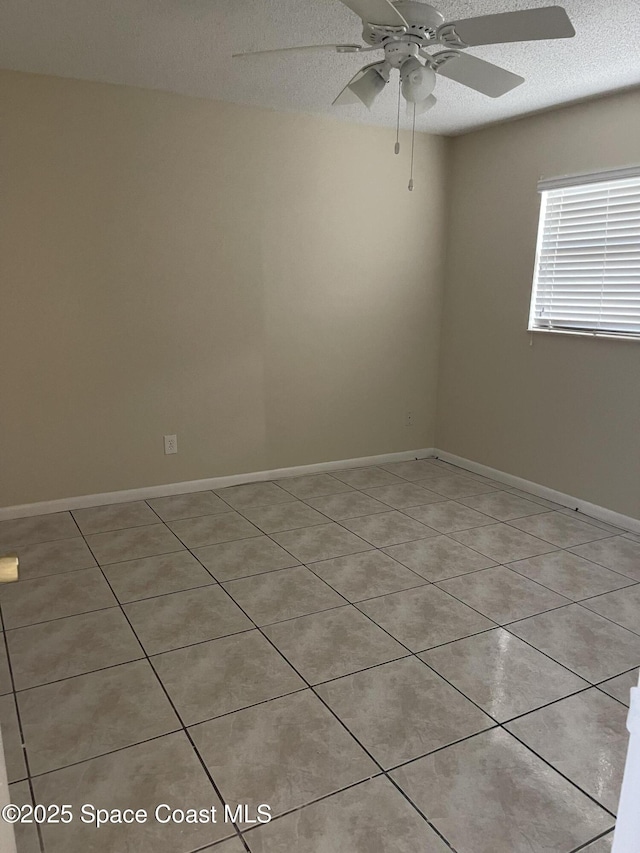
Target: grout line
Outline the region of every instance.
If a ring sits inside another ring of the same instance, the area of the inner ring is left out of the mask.
[[[557,767],[552,764],[535,750],[532,746],[528,744],[517,735],[507,729],[503,729],[521,744],[535,755],[549,767],[589,799],[596,805],[609,814],[615,821],[616,817],[615,813],[601,803],[591,794],[568,777]]]
[[[96,564],[99,568],[121,565],[123,563],[135,561],[152,557],[168,556],[170,554],[180,553],[185,550],[189,550],[177,537],[176,538],[182,547],[176,548],[172,548],[171,550],[137,557],[129,557],[124,560],[105,562],[101,562],[94,556]],[[92,555],[94,555],[94,553],[85,537],[85,542],[91,551]],[[134,528],[124,528],[123,530],[136,529]],[[168,527],[166,528],[172,533]],[[121,531],[113,531],[117,533]],[[93,566],[89,568],[94,568]]]
[[[119,605],[116,598],[116,603],[107,606],[76,613],[72,613],[61,616],[55,617],[38,622],[33,622],[22,625],[18,625],[6,628],[5,631],[7,633],[26,629],[41,625],[62,621],[64,619],[73,618],[86,615],[93,613],[99,613],[117,608]]]
[[[18,703],[12,664],[9,652],[7,636],[4,630],[4,617],[2,613],[2,609],[0,606],[0,623],[3,627],[3,636],[2,641],[5,647],[5,651],[12,689],[12,693],[5,694],[12,697],[18,724],[19,735],[21,743],[20,747],[25,765],[26,777],[15,782],[8,782],[8,786],[21,782],[26,781],[28,785],[32,803],[35,804],[35,799],[25,739],[21,717]],[[44,853],[44,844],[40,825],[36,823],[37,834],[40,851]]]
[[[607,836],[612,835],[615,827],[610,827],[603,833],[591,839],[578,847],[574,848],[570,853],[580,853],[580,851],[585,851],[591,845],[596,842],[603,839],[609,837]]]

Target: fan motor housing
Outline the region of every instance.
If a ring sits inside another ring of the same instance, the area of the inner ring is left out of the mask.
[[[424,46],[435,39],[437,30],[445,23],[444,16],[432,6],[415,0],[398,0],[394,5],[406,20],[409,26],[382,26],[371,23],[365,23],[363,30],[363,40],[370,45],[385,47],[386,53],[388,45],[394,45],[393,51],[388,52],[387,58],[396,67],[400,67],[395,58],[402,60],[416,53],[404,47],[396,47],[400,45],[413,45]]]
[[[415,42],[402,40],[390,40],[384,43],[385,57],[391,66],[399,69],[409,57],[418,57],[418,46]]]

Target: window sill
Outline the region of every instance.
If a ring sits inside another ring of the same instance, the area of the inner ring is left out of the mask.
[[[614,340],[632,342],[636,343],[640,342],[640,335],[631,335],[617,334],[609,332],[598,332],[558,329],[546,329],[537,327],[526,330],[528,334],[545,334],[559,335],[573,337]]]

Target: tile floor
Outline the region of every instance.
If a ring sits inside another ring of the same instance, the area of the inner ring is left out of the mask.
[[[626,703],[640,663],[640,537],[433,459],[356,469],[0,522],[0,550],[20,553],[20,582],[0,588],[4,641],[0,646],[0,718],[14,803],[72,804],[77,816],[71,825],[18,826],[19,853],[243,853],[564,853],[609,851],[626,746]],[[247,804],[249,819],[259,803],[270,804],[275,819],[268,824],[232,823],[109,824],[97,830],[77,818],[82,803],[108,808],[209,808]]]

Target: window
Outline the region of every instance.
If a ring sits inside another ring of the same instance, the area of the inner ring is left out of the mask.
[[[640,168],[556,180],[540,181],[538,188],[542,195],[537,251],[529,325],[528,329],[634,338],[640,338]]]

